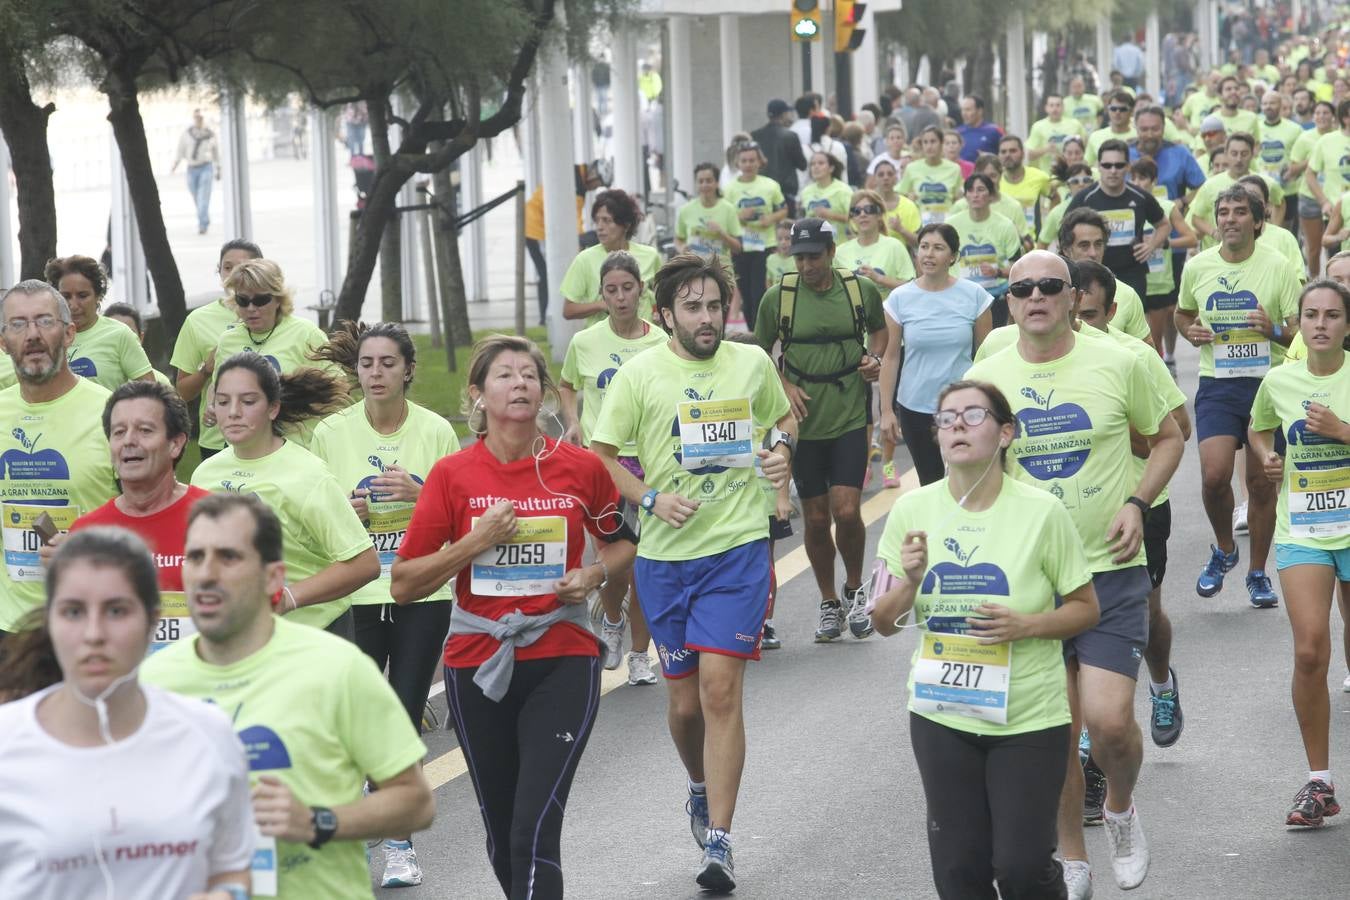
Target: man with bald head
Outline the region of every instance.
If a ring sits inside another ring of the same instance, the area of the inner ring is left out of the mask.
[[[1018,418],[1018,434],[1010,448],[1012,476],[1049,491],[1065,504],[1085,545],[1101,612],[1097,626],[1065,642],[1074,736],[1083,723],[1091,736],[1093,755],[1107,779],[1104,813],[1116,882],[1123,890],[1139,886],[1148,872],[1149,854],[1132,795],[1142,760],[1142,737],[1134,716],[1133,700],[1138,671],[1148,639],[1148,597],[1151,587],[1143,550],[1144,516],[1177,468],[1184,447],[1181,434],[1139,357],[1111,341],[1080,336],[1073,328],[1074,309],[1081,295],[1071,263],[1047,251],[1033,251],[1015,262],[1010,272],[1009,307],[1019,332],[1016,343],[975,364],[965,377],[992,383],[1002,391]],[[1083,770],[1072,753],[1060,806],[1059,841],[1069,898],[1091,896],[1091,877],[1083,835]],[[1147,460],[1142,472],[1133,462],[1132,432]]]

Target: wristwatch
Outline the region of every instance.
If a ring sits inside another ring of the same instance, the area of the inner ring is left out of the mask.
[[[645,512],[649,514],[653,512],[656,499],[659,493],[656,489],[650,489],[641,497],[640,502],[641,507]]]
[[[774,450],[780,445],[786,446],[789,452],[789,456],[795,456],[796,443],[793,437],[788,433],[773,427],[769,434],[769,450]]]
[[[314,849],[319,849],[326,843],[333,838],[338,827],[338,821],[334,812],[328,807],[311,807],[312,815],[311,821],[315,831],[315,838],[307,845]]]
[[[1142,499],[1136,496],[1131,496],[1127,498],[1126,503],[1137,507],[1143,515],[1147,515],[1149,513],[1150,509],[1149,505]]]

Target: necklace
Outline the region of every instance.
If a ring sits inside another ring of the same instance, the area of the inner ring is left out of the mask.
[[[249,339],[254,346],[261,346],[267,342],[280,324],[278,320],[269,331],[266,336],[259,340],[258,340],[253,337],[253,333],[246,328]]]
[[[372,429],[381,434],[395,434],[402,428],[407,419],[409,412],[409,405],[405,398],[402,411],[400,418],[394,428],[389,432],[381,432],[372,419],[368,405],[363,403],[363,411],[366,418]]]

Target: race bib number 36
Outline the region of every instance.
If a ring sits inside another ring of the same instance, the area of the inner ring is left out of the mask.
[[[38,582],[43,580],[44,574],[40,564],[39,553],[41,539],[34,527],[34,522],[45,513],[49,515],[58,529],[63,533],[68,531],[81,512],[75,506],[54,506],[6,502],[0,505],[0,511],[6,569],[10,580],[16,582]]]
[[[560,516],[517,518],[517,532],[510,542],[498,544],[475,557],[471,566],[471,591],[481,596],[531,596],[553,593],[553,584],[565,574],[567,547],[567,520]]]
[[[161,596],[160,618],[153,635],[149,652],[153,653],[173,643],[195,634],[197,630],[189,613],[186,596],[183,592],[171,591],[162,591]]]
[[[1269,371],[1271,364],[1271,350],[1269,341],[1259,332],[1246,329],[1228,329],[1217,333],[1212,346],[1216,378],[1263,377]]]
[[[750,467],[755,457],[753,450],[753,434],[750,403],[746,398],[725,400],[690,401],[679,403],[677,411],[680,431],[682,464],[685,469],[693,470],[712,465],[728,467]]]
[[[1340,467],[1336,469],[1292,472],[1289,476],[1289,495],[1288,506],[1291,537],[1324,538],[1350,535],[1350,467]]]
[[[923,631],[919,657],[914,668],[913,707],[918,712],[956,714],[1007,725],[1007,708],[1011,669],[1010,646],[1006,644],[984,645],[975,638],[958,634]]]

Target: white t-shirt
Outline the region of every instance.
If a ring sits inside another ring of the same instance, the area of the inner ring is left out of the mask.
[[[204,889],[211,875],[249,869],[255,838],[245,752],[225,715],[215,707],[141,684],[147,704],[146,719],[134,734],[109,746],[73,747],[54,739],[38,722],[36,711],[41,700],[61,687],[57,685],[0,707],[0,897],[33,900],[106,897],[105,880],[98,861],[100,851],[118,900],[182,898]]]

